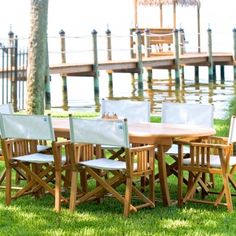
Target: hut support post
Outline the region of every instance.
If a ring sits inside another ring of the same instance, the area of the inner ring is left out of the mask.
[[[93,45],[93,51],[94,59],[94,63],[93,67],[94,66],[93,70],[94,76],[94,95],[96,101],[96,98],[99,98],[99,78],[98,61],[98,56],[97,39],[97,31],[95,30],[92,31]]]
[[[179,48],[179,30],[175,29],[177,30],[174,30],[175,47],[175,85],[178,89],[180,85],[180,57],[179,53],[180,55]]]
[[[212,33],[211,29],[208,29],[208,55],[209,71],[208,69],[209,82],[213,82],[214,78],[214,67],[213,63],[212,50]]]
[[[62,106],[63,110],[68,111],[68,100],[67,83],[67,76],[65,75],[63,75],[61,76],[62,80],[62,92],[63,100],[62,98],[63,104]],[[59,33],[60,34],[61,46],[61,61],[62,63],[66,63],[66,48],[65,37],[65,33],[62,29]]]
[[[138,57],[138,89],[141,90],[143,89],[143,70],[142,53],[142,39],[141,32],[139,29],[136,33],[137,35],[137,39],[138,43],[137,47]]]
[[[147,29],[145,31],[145,55],[147,58],[150,57],[151,50],[150,39],[150,31],[151,30]],[[151,82],[152,78],[152,69],[150,68],[147,69],[148,77],[148,82]]]
[[[234,52],[233,56],[234,58],[233,57],[234,61],[233,65],[234,75],[234,81],[236,81],[236,28],[234,28],[233,31],[233,36],[234,48]]]
[[[134,48],[133,48],[135,44],[134,39],[134,33],[133,29],[130,29],[130,57],[132,58],[136,57],[134,55]]]
[[[108,61],[112,61],[112,55],[111,40],[111,32],[108,28],[106,32],[107,40],[107,59]],[[109,80],[109,89],[111,89],[112,91],[113,87],[113,80],[112,71],[107,71]]]

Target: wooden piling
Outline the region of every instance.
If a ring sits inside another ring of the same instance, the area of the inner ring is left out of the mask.
[[[180,86],[180,57],[179,53],[180,55],[179,46],[179,30],[175,29],[177,30],[174,30],[175,47],[175,85],[178,89]]]
[[[209,65],[208,69],[209,67],[208,72],[209,82],[213,82],[214,80],[214,70],[213,72],[214,68],[213,62],[212,51],[212,33],[211,29],[209,29],[207,30],[208,34],[208,61]]]
[[[143,88],[143,70],[142,53],[142,40],[141,31],[139,30],[136,32],[138,41],[137,47],[138,57],[138,89],[142,90]]]
[[[98,61],[98,56],[97,39],[97,31],[94,29],[92,32],[93,48],[94,63],[93,64],[94,81],[94,96],[95,98],[99,98],[99,78]]]
[[[213,65],[213,82],[216,83],[216,65]]]
[[[111,32],[108,28],[106,32],[107,44],[107,59],[108,61],[112,61],[112,53],[111,49],[112,51],[111,42]],[[109,82],[108,86],[109,84],[109,90],[111,90],[112,92],[113,88],[113,78],[112,71],[107,71],[108,75]]]
[[[145,45],[145,57],[148,57],[146,58],[150,57],[151,50],[150,39],[150,31],[149,29],[145,29],[145,39],[144,37]],[[147,68],[148,80],[149,84],[152,80],[153,75],[152,77],[153,72],[152,74],[152,69]]]
[[[223,84],[225,80],[225,72],[224,65],[220,65],[220,74],[221,84]]]
[[[63,104],[62,106],[63,110],[68,111],[68,100],[67,83],[67,77],[64,75],[61,76],[62,80],[62,92],[63,100],[62,98]],[[61,61],[62,63],[66,63],[66,50],[65,37],[65,33],[62,29],[59,33],[60,34],[61,48]]]
[[[236,81],[236,28],[234,28],[233,31],[233,36],[234,48],[233,57],[234,61],[233,65],[234,77],[234,81]]]

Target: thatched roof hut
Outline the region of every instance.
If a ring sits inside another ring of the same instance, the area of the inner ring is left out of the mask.
[[[163,15],[162,6],[165,5],[173,5],[173,28],[176,28],[176,7],[177,5],[189,7],[187,6],[197,6],[197,19],[198,37],[198,46],[200,49],[200,0],[134,0],[134,10],[135,14],[134,18],[135,26],[138,26],[138,5],[147,6],[159,6],[160,10],[160,28],[164,27],[163,26]]]
[[[195,6],[200,4],[200,1],[198,0],[137,0],[139,5],[158,5],[171,4],[175,4],[183,6]]]
[[[176,28],[176,7],[177,5],[189,7],[187,6],[197,6],[199,10],[200,6],[200,0],[134,0],[135,10],[135,25],[139,24],[138,23],[138,18],[137,13],[138,5],[147,6],[159,6],[160,8],[160,27],[164,26],[163,25],[163,19],[162,14],[163,16],[162,7],[164,5],[173,5],[173,28]]]

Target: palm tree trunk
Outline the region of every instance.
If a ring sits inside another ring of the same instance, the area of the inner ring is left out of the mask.
[[[47,57],[47,30],[48,8],[48,0],[31,0],[31,24],[29,42],[28,66],[27,77],[27,114],[43,114],[44,112],[45,80]]]

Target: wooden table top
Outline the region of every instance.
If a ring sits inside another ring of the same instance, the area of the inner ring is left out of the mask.
[[[145,123],[139,123],[129,124],[128,127],[130,139],[137,138],[149,138],[153,139],[166,138],[174,138],[191,137],[195,137],[210,136],[215,134],[215,130],[212,128],[203,128],[196,126],[192,126],[180,124],[174,124],[154,123],[149,122]],[[57,137],[61,134],[64,134],[68,139],[69,137],[69,119],[61,118],[53,118],[52,120],[54,129]]]

